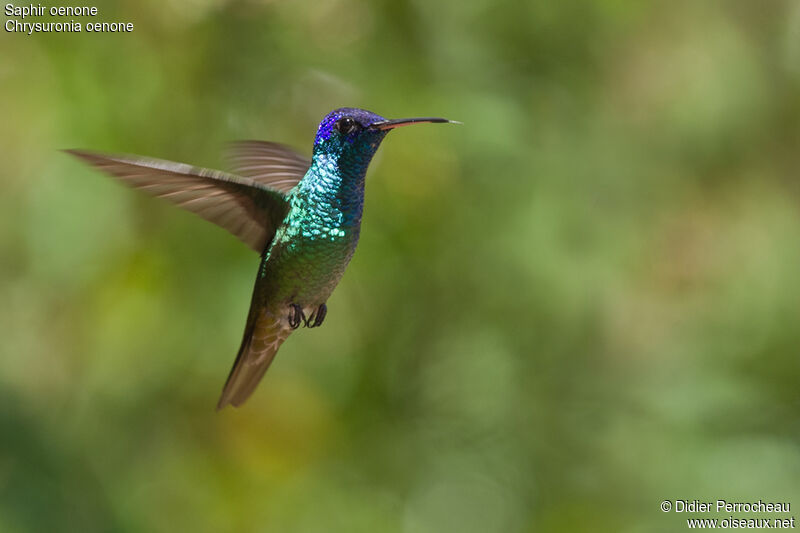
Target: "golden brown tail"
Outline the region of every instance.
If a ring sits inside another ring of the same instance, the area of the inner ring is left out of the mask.
[[[253,392],[271,363],[278,349],[290,334],[292,330],[281,317],[254,302],[251,308],[243,340],[232,369],[227,380],[217,406],[218,411],[229,404],[237,407],[243,404]]]

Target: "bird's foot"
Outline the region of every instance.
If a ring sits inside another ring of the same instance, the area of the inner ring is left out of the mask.
[[[290,304],[290,311],[288,316],[289,326],[293,329],[297,329],[303,323],[307,324],[308,322],[303,311],[302,307],[297,304]]]
[[[311,315],[305,322],[306,327],[310,328],[317,327],[321,326],[324,320],[327,313],[327,308],[325,304],[321,304]]]

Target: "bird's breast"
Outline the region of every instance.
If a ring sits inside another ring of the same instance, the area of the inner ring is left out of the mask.
[[[265,257],[263,276],[276,283],[275,289],[284,300],[303,305],[318,305],[325,302],[341,278],[356,248],[360,231],[360,217],[349,217],[336,207],[316,205],[302,208],[293,205]]]
[[[276,283],[275,291],[288,301],[302,305],[317,305],[324,302],[338,283],[355,250],[359,237],[363,203],[363,185],[347,179],[343,175],[317,168],[315,172],[310,171],[288,198],[290,209],[266,254],[262,275],[263,279],[271,278]]]

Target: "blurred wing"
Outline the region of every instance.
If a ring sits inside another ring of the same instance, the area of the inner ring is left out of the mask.
[[[66,151],[126,184],[156,197],[163,198],[216,224],[229,231],[258,253],[262,254],[288,210],[288,205],[281,194],[267,188],[253,180],[218,171],[163,160],[127,155],[109,155],[79,150]]]
[[[259,183],[286,194],[301,180],[311,165],[311,161],[304,156],[299,154],[292,149],[281,144],[264,141],[238,141],[231,144],[227,154],[234,174],[250,178]]]

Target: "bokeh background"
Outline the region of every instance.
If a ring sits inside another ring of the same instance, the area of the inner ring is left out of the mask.
[[[0,39],[0,298],[0,531],[396,532],[683,531],[686,515],[660,512],[661,499],[785,500],[800,508],[800,6],[795,2],[476,1],[330,0],[295,2],[149,0],[97,3],[100,21],[133,21],[133,34],[1,34]],[[77,147],[147,155],[220,168],[220,148],[227,140],[252,138],[284,141],[309,153],[316,125],[325,112],[342,105],[363,107],[391,117],[436,115],[464,121],[461,127],[427,126],[398,130],[387,138],[369,172],[361,244],[330,305],[324,328],[302,331],[287,342],[254,397],[243,408],[215,413],[214,406],[239,344],[258,258],[223,229],[125,188],[58,151]]]

